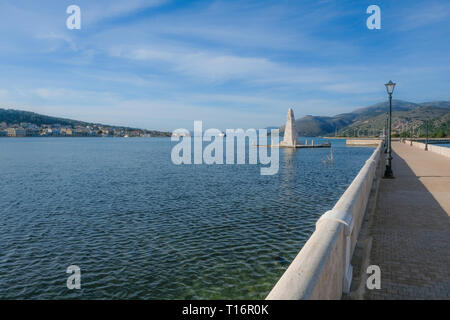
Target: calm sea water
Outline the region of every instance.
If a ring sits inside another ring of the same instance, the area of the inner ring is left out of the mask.
[[[333,141],[335,165],[324,165],[320,160],[330,153],[329,149],[280,150],[280,172],[275,176],[261,176],[258,165],[173,165],[169,157],[174,143],[164,138],[2,138],[0,144],[0,299],[51,299],[79,298],[88,299],[116,298],[125,299],[252,299],[265,297],[309,237],[319,216],[334,205],[373,151],[373,148],[345,147],[344,141]],[[81,290],[68,290],[66,268],[73,263],[81,268]]]

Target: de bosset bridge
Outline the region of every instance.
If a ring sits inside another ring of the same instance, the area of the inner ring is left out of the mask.
[[[317,221],[315,230],[298,254],[270,292],[266,299],[397,299],[447,299],[450,291],[450,278],[448,268],[450,262],[450,148],[436,146],[417,141],[399,140],[392,142],[394,179],[382,179],[385,166],[384,142],[380,139],[347,139],[347,145],[375,145],[376,149],[364,165],[353,181],[332,209],[324,213]],[[374,264],[381,270],[381,288],[370,290],[366,287],[367,267]]]

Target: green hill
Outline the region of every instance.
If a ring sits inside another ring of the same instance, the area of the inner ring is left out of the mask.
[[[0,123],[5,122],[9,125],[18,125],[21,123],[29,123],[37,125],[37,126],[58,124],[64,126],[69,126],[73,128],[77,126],[82,126],[84,127],[89,126],[100,125],[106,128],[129,131],[140,130],[150,134],[153,136],[170,136],[170,132],[164,132],[153,130],[148,130],[128,127],[108,125],[97,123],[91,123],[82,121],[63,118],[54,117],[40,114],[32,112],[12,109],[4,109],[0,108]]]
[[[388,102],[383,102],[367,107],[358,109],[349,113],[340,114],[331,117],[315,116],[308,115],[296,120],[296,127],[299,135],[304,136],[322,136],[326,135],[351,136],[367,136],[378,135],[382,132],[385,125],[386,115],[389,109]],[[413,129],[415,134],[424,134],[425,120],[429,120],[429,130],[432,135],[442,134],[446,135],[450,135],[450,123],[447,123],[450,116],[450,101],[427,102],[418,104],[399,100],[393,100],[393,134],[403,135]],[[279,130],[284,131],[284,125]]]
[[[39,126],[44,125],[60,124],[66,126],[72,126],[74,127],[79,125],[82,126],[89,125],[89,123],[81,121],[74,120],[62,118],[53,117],[39,114],[32,112],[18,110],[12,109],[0,109],[0,122],[5,122],[10,125],[20,124],[25,122],[34,124]]]

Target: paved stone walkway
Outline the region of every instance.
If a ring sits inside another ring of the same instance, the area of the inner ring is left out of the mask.
[[[374,216],[368,232],[372,239],[372,245],[369,264],[378,265],[381,270],[381,290],[365,290],[364,299],[450,299],[450,159],[431,152],[424,151],[400,142],[393,142],[393,161],[392,166],[395,179],[381,179],[377,203]]]

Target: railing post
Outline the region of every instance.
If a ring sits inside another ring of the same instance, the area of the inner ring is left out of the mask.
[[[343,293],[349,293],[352,279],[352,274],[353,268],[350,263],[351,259],[351,237],[354,223],[352,215],[346,211],[333,209],[335,210],[330,210],[323,214],[316,223],[316,228],[323,220],[332,220],[343,224],[345,228],[345,242],[346,240],[345,253],[343,283]]]

